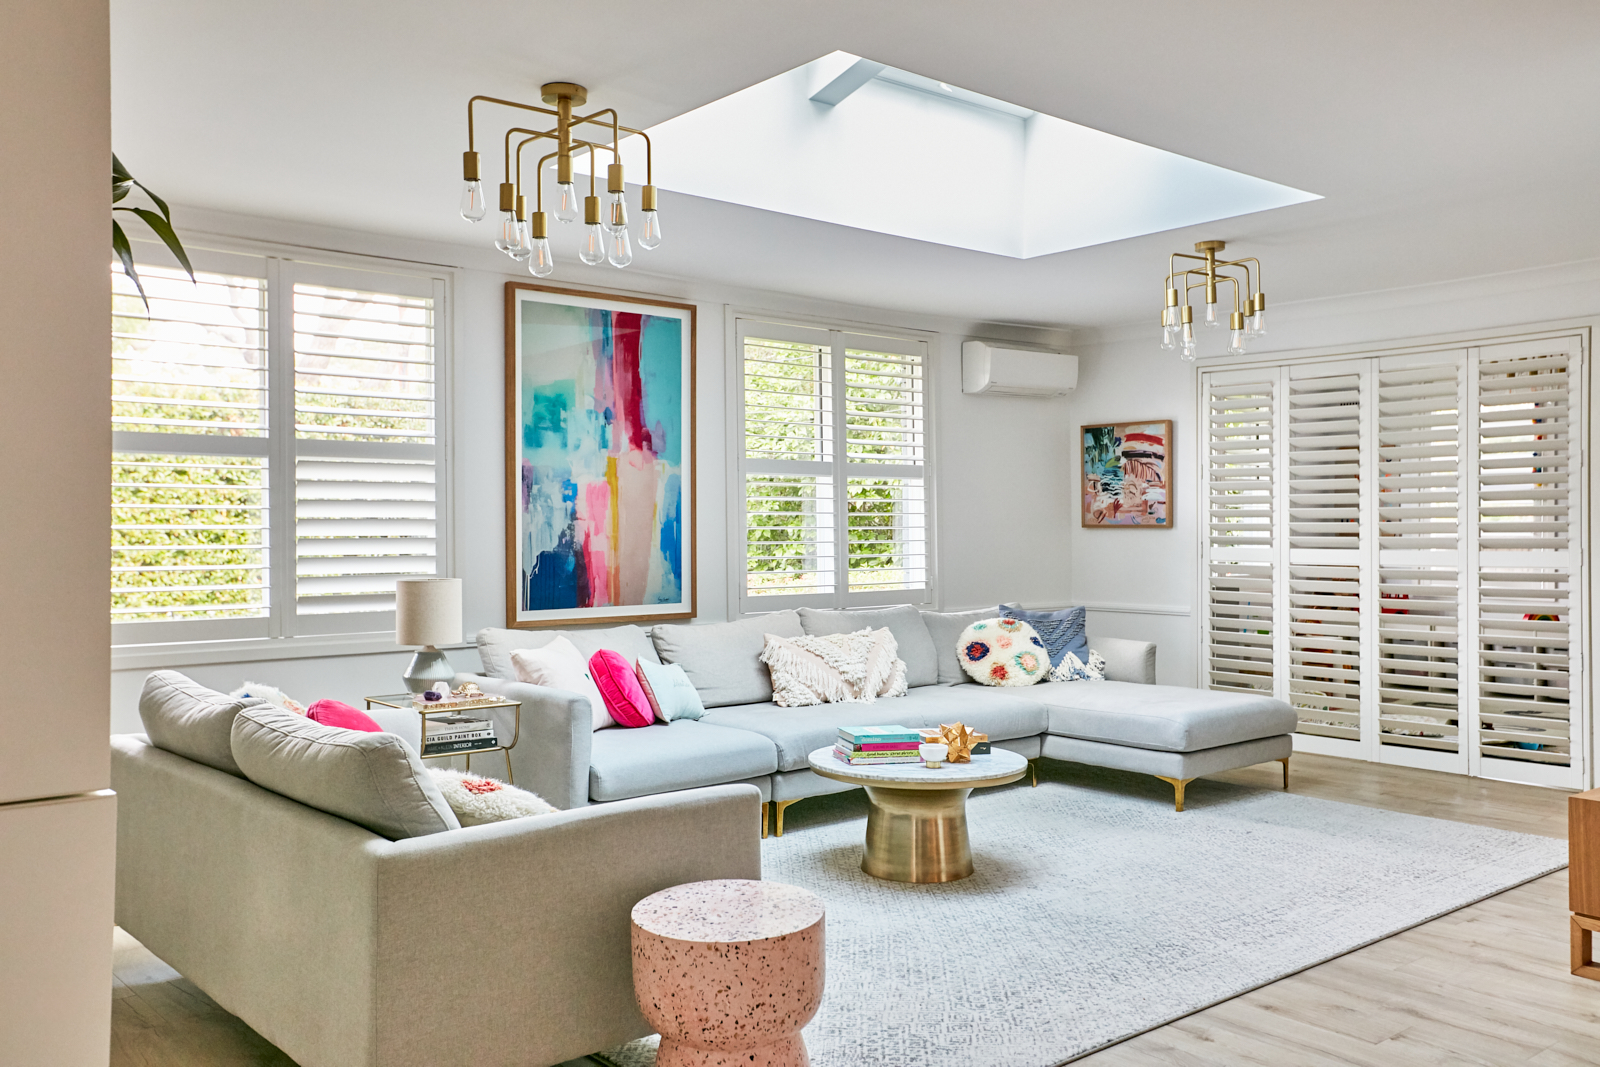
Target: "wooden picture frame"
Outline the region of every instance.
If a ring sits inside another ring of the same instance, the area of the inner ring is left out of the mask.
[[[1173,524],[1173,491],[1172,420],[1131,420],[1123,422],[1080,426],[1081,527],[1088,528],[1171,528]]]
[[[505,286],[506,567],[508,627],[530,629],[574,624],[690,621],[697,612],[696,409],[696,306],[643,296],[629,296],[510,281]]]

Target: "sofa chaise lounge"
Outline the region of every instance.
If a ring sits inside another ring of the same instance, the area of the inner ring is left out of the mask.
[[[1282,761],[1286,788],[1296,717],[1290,706],[1269,696],[1155,685],[1155,645],[1114,638],[1091,638],[1090,645],[1107,659],[1106,681],[1039,684],[1024,688],[990,688],[967,680],[955,652],[965,626],[994,612],[936,613],[900,607],[861,611],[787,610],[729,623],[559,631],[484,629],[476,636],[484,673],[456,676],[521,703],[521,739],[510,755],[517,782],[563,808],[717,784],[745,782],[758,788],[775,830],[782,834],[783,810],[800,799],[853,788],[815,775],[807,766],[807,753],[833,743],[838,726],[897,724],[920,729],[959,720],[1030,760],[1045,757],[1152,774],[1174,785],[1176,810],[1183,811],[1185,785],[1195,777],[1270,761]],[[547,644],[562,632],[586,656],[607,647],[627,657],[681,665],[708,708],[703,719],[593,731],[590,710],[583,696],[517,681],[510,653]],[[773,705],[770,676],[759,658],[767,632],[781,636],[849,632],[866,627],[891,629],[907,667],[908,693],[870,703],[788,708]]]

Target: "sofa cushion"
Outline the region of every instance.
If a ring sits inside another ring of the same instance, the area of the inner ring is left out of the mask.
[[[920,613],[935,648],[937,660],[937,684],[947,686],[971,682],[961,665],[958,652],[961,634],[972,623],[996,617],[997,613],[987,608],[972,611],[949,613],[922,611]]]
[[[1043,734],[1047,720],[1046,708],[1032,697],[1032,688],[1025,694],[972,686],[956,689],[935,686],[912,689],[903,697],[879,700],[872,704],[837,704],[798,708],[783,708],[767,703],[711,710],[701,722],[750,731],[768,737],[777,748],[779,771],[790,771],[808,767],[807,756],[811,751],[834,744],[839,726],[862,725],[903,725],[910,728],[924,728],[960,721],[995,740]]]
[[[637,677],[633,663],[614,650],[602,649],[593,654],[589,661],[589,672],[604,701],[608,713],[617,725],[628,728],[637,728],[649,725],[655,719],[655,711]]]
[[[1105,681],[1041,686],[1029,691],[1031,696],[1049,708],[1049,734],[1155,750],[1189,752],[1294,732],[1297,716],[1289,704],[1271,697],[1171,686]]]
[[[558,634],[543,648],[513,650],[510,654],[515,680],[561,691],[579,694],[588,700],[591,708],[591,729],[600,730],[614,725],[602,695],[589,672],[588,661],[564,635]]]
[[[636,625],[630,624],[609,628],[560,630],[525,630],[498,628],[482,628],[475,637],[484,675],[513,681],[518,680],[510,659],[510,653],[515,650],[543,648],[558,636],[565,636],[583,655],[586,662],[598,649],[607,648],[619,652],[632,662],[644,657],[651,662],[660,662],[648,631]]]
[[[670,723],[659,723],[637,729],[600,731],[594,735],[590,756],[589,789],[591,800],[607,801],[732,782],[772,773],[778,765],[774,743],[754,733],[714,726],[691,720],[681,720]]]
[[[1082,662],[1087,662],[1089,655],[1089,645],[1086,629],[1086,608],[1081,606],[1049,610],[1027,610],[1015,605],[1000,604],[997,612],[1003,616],[1025,622],[1032,626],[1049,652],[1051,668],[1060,667],[1068,653],[1072,653]]]
[[[681,665],[699,694],[706,708],[764,702],[773,696],[769,671],[760,659],[768,632],[781,637],[800,637],[806,635],[796,611],[785,610],[734,622],[698,625],[655,625],[651,634],[661,662]]]
[[[306,717],[325,726],[368,732],[382,732],[383,726],[367,714],[343,702],[325,698],[315,702],[306,710]]]
[[[636,676],[656,719],[666,724],[678,719],[697,720],[703,717],[706,710],[698,693],[681,667],[675,664],[657,664],[641,660],[636,663]]]
[[[906,684],[911,687],[935,684],[939,681],[937,651],[921,612],[907,604],[881,609],[855,610],[799,609],[800,619],[807,635],[819,636],[857,632],[862,629],[888,628],[897,642],[899,657],[906,663]]]
[[[410,838],[460,828],[460,823],[413,749],[396,734],[361,732],[326,726],[275,707],[267,705],[242,709],[232,723],[231,746],[234,758],[248,780],[276,793],[357,824],[390,839]]]
[[[263,700],[249,697],[237,698],[206,688],[177,671],[161,670],[147,675],[139,702],[139,713],[147,735],[153,746],[238,777],[246,777],[231,751],[231,731],[234,718],[241,709],[254,706],[272,707]]]

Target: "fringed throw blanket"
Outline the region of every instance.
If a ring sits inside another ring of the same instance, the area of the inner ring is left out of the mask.
[[[786,708],[837,702],[873,703],[877,697],[903,696],[907,690],[905,662],[897,657],[897,644],[889,629],[864,630],[853,633],[789,638],[767,634],[761,659],[770,669],[775,703]]]

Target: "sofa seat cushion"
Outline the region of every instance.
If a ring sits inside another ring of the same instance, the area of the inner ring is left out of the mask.
[[[777,767],[776,749],[770,740],[754,733],[720,727],[693,720],[681,720],[631,729],[598,731],[593,735],[589,775],[590,799],[608,801],[738,781],[774,772]]]
[[[995,740],[1043,734],[1048,714],[1042,704],[1028,696],[973,686],[957,688],[934,685],[911,689],[904,697],[880,699],[871,704],[842,703],[798,708],[782,708],[770,703],[711,709],[701,722],[748,731],[768,737],[777,749],[779,771],[807,769],[809,752],[834,744],[840,725],[902,725],[912,728],[928,728],[958,720]]]
[[[1113,681],[1051,683],[1028,690],[1031,697],[1048,706],[1049,734],[1162,751],[1189,752],[1294,732],[1297,716],[1288,704],[1269,696]]]

